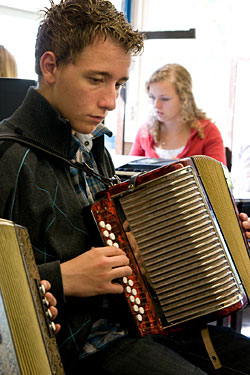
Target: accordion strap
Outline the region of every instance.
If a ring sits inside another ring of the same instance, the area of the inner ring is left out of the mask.
[[[218,369],[222,367],[220,360],[216,352],[212,342],[211,339],[207,325],[201,329],[201,333],[204,344],[210,359],[215,369]]]
[[[84,171],[88,176],[92,176],[98,179],[102,182],[109,187],[120,182],[118,176],[115,176],[111,178],[106,177],[99,174],[92,169],[86,162],[80,163],[76,161],[68,159],[44,147],[42,147],[37,143],[19,134],[15,135],[8,133],[2,133],[0,136],[0,141],[11,141],[11,144],[7,143],[3,143],[2,147],[0,150],[0,158],[4,152],[11,146],[12,142],[17,142],[29,147],[33,148],[63,162],[74,168]]]

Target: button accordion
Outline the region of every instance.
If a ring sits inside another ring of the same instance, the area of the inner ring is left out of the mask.
[[[27,229],[4,219],[0,219],[0,375],[64,375],[64,371],[57,345],[52,322],[46,305],[45,292],[40,286],[40,276],[35,261]]]
[[[238,216],[237,208],[231,192],[229,171],[221,163],[207,156],[192,156],[151,171],[134,176],[129,180],[108,188],[90,208],[90,215],[102,244],[119,247],[125,251],[130,260],[133,275],[120,281],[124,284],[124,293],[138,331],[141,336],[152,334],[164,334],[177,329],[192,322],[213,321],[241,309],[247,304],[250,293],[250,262],[249,249]]]

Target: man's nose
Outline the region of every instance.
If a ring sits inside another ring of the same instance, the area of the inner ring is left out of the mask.
[[[116,101],[119,94],[118,90],[114,87],[108,89],[104,91],[102,96],[99,101],[99,106],[104,109],[110,111],[114,110],[116,107]]]

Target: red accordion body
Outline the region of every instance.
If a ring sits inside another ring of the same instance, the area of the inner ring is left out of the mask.
[[[133,272],[131,276],[122,280],[127,301],[140,335],[163,334],[176,329],[192,321],[212,321],[221,316],[225,316],[240,309],[247,304],[250,291],[250,264],[248,247],[238,219],[236,206],[230,191],[227,169],[220,163],[208,157],[198,156],[181,160],[146,173],[139,175],[133,179],[109,188],[101,198],[91,206],[91,212],[104,244],[121,248],[128,254]]]

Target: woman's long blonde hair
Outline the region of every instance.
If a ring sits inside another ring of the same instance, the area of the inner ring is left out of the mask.
[[[16,61],[13,55],[2,45],[0,45],[0,77],[4,77],[15,78],[17,77],[17,66]]]
[[[201,138],[204,138],[204,133],[202,128],[200,125],[198,120],[207,119],[206,113],[197,107],[193,94],[192,89],[192,79],[190,73],[182,66],[178,64],[166,64],[160,68],[155,71],[150,77],[146,84],[146,89],[149,94],[150,85],[153,83],[159,82],[167,80],[172,83],[180,99],[182,105],[181,112],[182,118],[185,123],[189,124],[190,127],[197,129],[198,133]],[[149,124],[149,129],[150,133],[154,136],[155,141],[158,142],[160,137],[160,129],[162,124],[154,115]]]

